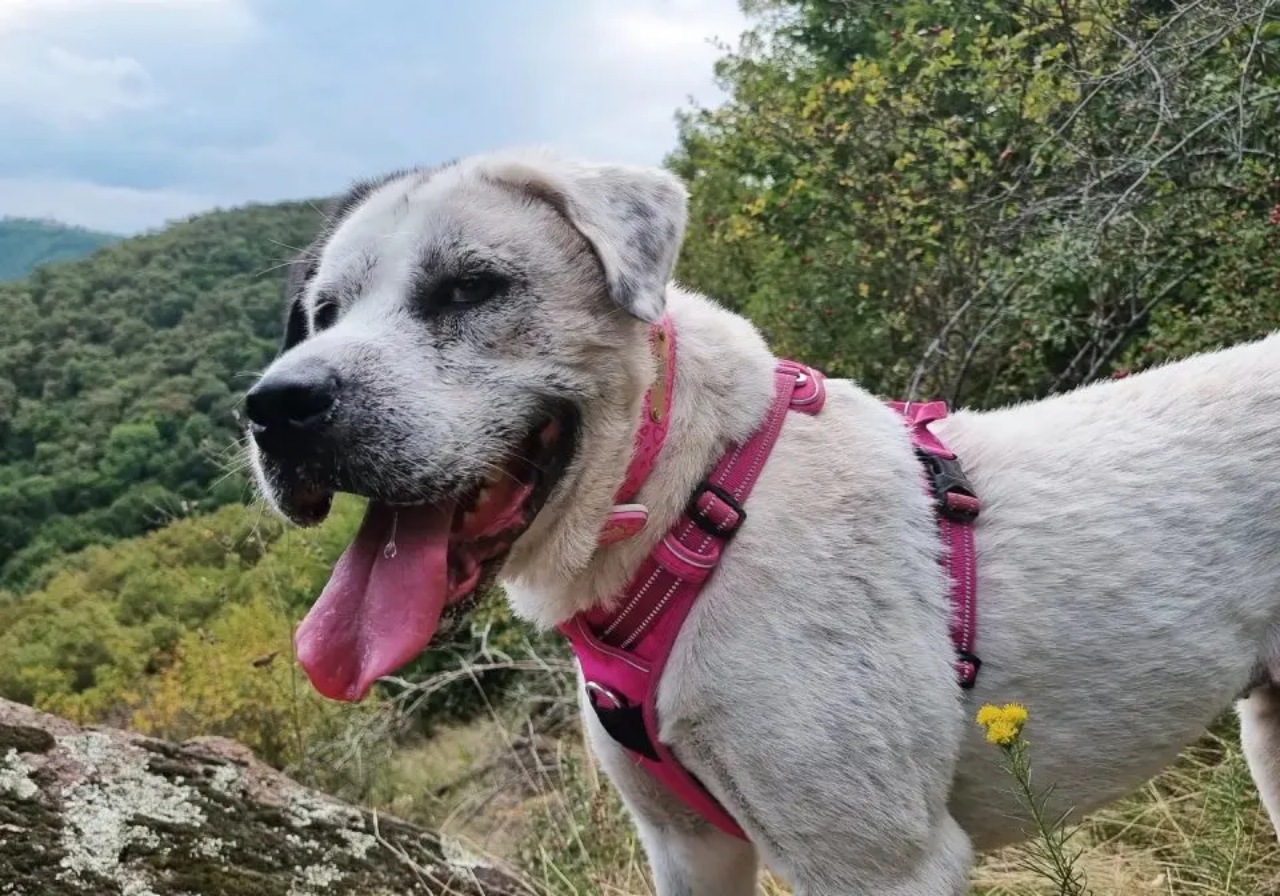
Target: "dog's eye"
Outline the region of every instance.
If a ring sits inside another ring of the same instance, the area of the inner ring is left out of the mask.
[[[326,301],[322,301],[316,305],[313,320],[313,330],[317,333],[326,329],[333,325],[337,318],[339,309],[336,303]]]
[[[505,289],[508,284],[505,278],[492,274],[480,274],[457,278],[445,284],[443,299],[451,306],[468,306],[480,304],[493,298]]]

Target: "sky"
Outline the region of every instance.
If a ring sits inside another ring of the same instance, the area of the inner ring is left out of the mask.
[[[437,163],[490,148],[536,144],[603,161],[655,164],[675,145],[675,112],[692,102],[712,106],[722,98],[712,76],[719,43],[735,44],[746,22],[734,0],[0,0],[0,216],[44,217],[119,233],[136,233],[212,207],[333,195],[355,180],[404,166]]]

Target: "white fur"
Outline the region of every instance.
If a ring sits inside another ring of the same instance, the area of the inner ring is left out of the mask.
[[[937,563],[940,544],[905,429],[890,409],[850,381],[829,381],[827,407],[815,418],[792,414],[748,504],[749,519],[705,589],[675,644],[658,696],[663,738],[747,830],[752,844],[736,841],[688,814],[631,763],[587,712],[588,739],[635,817],[661,896],[743,896],[754,891],[758,857],[791,882],[800,896],[960,896],[974,852],[1020,840],[1026,832],[1006,777],[972,717],[982,702],[1025,702],[1037,781],[1056,784],[1055,807],[1087,812],[1135,788],[1167,763],[1280,658],[1280,480],[1273,467],[1280,416],[1280,336],[1060,396],[989,413],[959,412],[936,426],[957,452],[984,505],[977,527],[980,679],[971,693],[957,688],[947,630],[947,582]],[[659,210],[676,188],[649,189],[667,175],[612,168],[605,174],[540,155],[469,161],[426,181],[416,200],[402,188],[367,200],[322,253],[321,271],[334,271],[365,255],[394,272],[408,250],[393,241],[399,227],[421,245],[423,232],[505,210],[483,184],[507,176],[517,189],[587,190],[593,228],[558,209],[597,252],[600,268],[567,279],[566,236],[547,230],[548,270],[565,283],[593,282],[592,296],[546,292],[533,323],[556,329],[549,359],[497,358],[521,379],[570,370],[585,424],[578,458],[547,506],[508,557],[502,576],[516,612],[543,626],[613,598],[728,442],[746,437],[762,418],[771,390],[772,354],[751,324],[707,299],[671,285],[662,301],[617,302],[610,267],[629,254],[609,191],[649,196]],[[650,527],[633,541],[596,551],[595,539],[620,480],[650,367],[642,324],[664,308],[674,319],[679,349],[671,435],[639,499],[650,508]],[[380,326],[392,343],[380,389],[426,402],[442,388],[412,365],[425,337],[392,334],[398,288],[391,273],[311,353],[344,358]],[[1280,807],[1280,715],[1268,684],[1242,704],[1246,750],[1273,818]],[[444,391],[419,439],[423,457],[454,462],[449,431],[466,432],[478,415],[520,405],[514,394],[486,407]],[[548,228],[545,209],[495,228],[531,243],[530,228]],[[655,257],[663,270],[675,253],[664,243]],[[628,323],[615,317],[619,303],[635,317]]]
[[[970,846],[983,850],[1020,840],[1026,832],[1006,777],[972,717],[982,702],[1020,701],[1028,705],[1037,781],[1056,785],[1054,808],[1087,812],[1130,791],[1171,761],[1276,658],[1280,591],[1280,480],[1269,474],[1280,416],[1280,336],[1051,399],[989,413],[959,412],[936,427],[958,453],[985,506],[977,528],[979,629],[977,651],[985,662],[975,690],[965,694],[955,684],[944,620],[945,598],[909,443],[890,411],[849,382],[831,382],[828,406],[816,420],[792,415],[748,506],[750,519],[682,631],[662,685],[659,707],[666,739],[744,826],[764,858],[804,893],[950,895],[964,893]],[[761,406],[756,377],[769,363],[756,340],[706,338],[720,327],[733,334],[741,321],[700,298],[672,289],[669,307],[685,340],[676,402],[682,416],[716,415],[699,396],[727,389],[727,407]],[[588,724],[594,746],[628,798],[648,843],[664,832],[681,848],[650,849],[662,881],[693,837],[714,856],[729,848],[728,838],[700,824],[671,822],[683,815],[650,791],[597,726]],[[1242,704],[1246,750],[1273,819],[1280,804],[1280,717],[1270,685]],[[705,451],[705,435],[679,425],[655,482],[684,454]],[[517,591],[517,606],[551,606],[592,589],[587,580],[539,596]],[[751,889],[727,876],[717,886],[673,886],[663,893],[746,893]],[[691,882],[704,866],[696,859],[684,864]]]

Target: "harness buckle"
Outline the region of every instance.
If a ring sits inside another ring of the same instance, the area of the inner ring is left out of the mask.
[[[626,698],[612,689],[593,681],[586,681],[585,686],[589,702],[601,726],[612,739],[628,750],[643,756],[655,762],[661,762],[661,758],[649,736],[642,705],[630,703]],[[611,705],[604,705],[607,700]]]
[[[916,452],[928,475],[930,489],[937,511],[953,522],[964,524],[972,523],[979,516],[980,504],[974,490],[957,459],[944,457],[917,447]]]
[[[982,665],[981,659],[971,651],[961,648],[956,648],[957,670],[960,687],[965,690],[971,689],[975,686],[977,677]]]
[[[747,518],[746,512],[742,505],[724,488],[704,479],[694,490],[685,508],[686,515],[702,530],[715,537],[726,539],[732,536]]]

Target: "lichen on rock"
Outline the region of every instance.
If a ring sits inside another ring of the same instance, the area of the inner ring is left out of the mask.
[[[136,757],[113,747],[113,742],[103,734],[92,732],[64,738],[58,746],[82,766],[86,777],[61,793],[63,826],[62,837],[63,857],[59,865],[79,881],[87,874],[118,877],[122,859],[133,846],[156,848],[161,845],[154,831],[156,823],[197,829],[206,821],[195,792],[180,783],[152,773]]]
[[[532,891],[502,869],[467,859],[435,834],[387,817],[377,817],[307,789],[253,759],[241,746],[211,738],[179,746],[119,731],[84,729],[19,704],[0,701],[0,769],[0,894],[19,896],[336,896],[403,896],[448,893],[458,896],[525,896]]]
[[[20,801],[24,801],[33,798],[38,792],[38,788],[30,776],[30,770],[23,762],[17,750],[10,748],[0,762],[0,792],[8,794]]]

